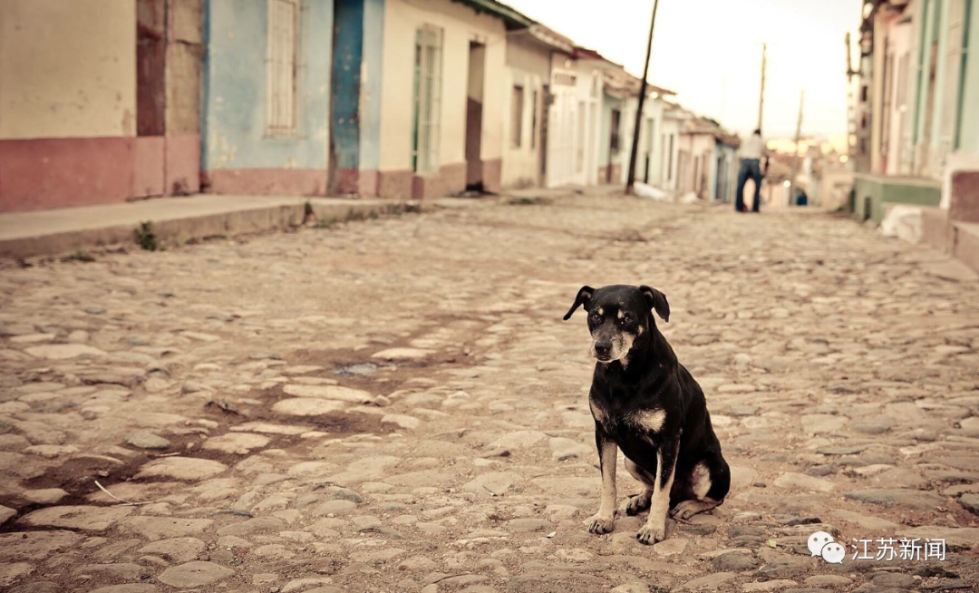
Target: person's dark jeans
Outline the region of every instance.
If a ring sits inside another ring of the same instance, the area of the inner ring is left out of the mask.
[[[749,178],[753,180],[755,185],[754,190],[754,199],[752,209],[755,213],[759,212],[760,202],[760,190],[763,177],[761,170],[759,159],[742,159],[738,179],[735,209],[739,212],[745,211],[744,194],[744,188],[746,183]]]

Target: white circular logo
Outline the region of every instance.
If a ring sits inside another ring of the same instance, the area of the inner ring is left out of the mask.
[[[841,563],[846,554],[844,546],[836,542],[832,543],[829,543],[823,546],[821,553],[822,558],[829,563],[843,564]]]
[[[812,534],[808,539],[808,548],[811,552],[811,556],[819,556],[824,546],[835,541],[833,537],[828,533],[820,531]]]

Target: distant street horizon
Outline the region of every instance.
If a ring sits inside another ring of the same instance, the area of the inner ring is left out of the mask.
[[[806,89],[803,135],[830,140],[846,136],[846,90],[844,36],[858,25],[860,0],[797,0],[789,4],[775,0],[745,0],[736,4],[722,0],[702,0],[696,3],[660,0],[649,78],[649,82],[678,92],[677,101],[690,110],[718,121],[726,128],[743,136],[756,128],[762,44],[769,44],[763,133],[767,139],[794,138],[800,90]],[[585,47],[596,50],[608,59],[621,64],[632,74],[641,76],[653,0],[607,0],[598,11],[589,0],[566,0],[559,4],[549,0],[503,0],[512,6]]]

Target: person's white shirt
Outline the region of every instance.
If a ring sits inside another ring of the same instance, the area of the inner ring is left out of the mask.
[[[753,134],[743,142],[740,149],[740,155],[742,159],[755,159],[759,160],[763,159],[766,153],[766,144],[760,134]]]

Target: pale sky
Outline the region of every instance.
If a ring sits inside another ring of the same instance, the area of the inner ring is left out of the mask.
[[[732,131],[749,132],[755,127],[760,83],[761,43],[768,42],[768,62],[763,132],[768,139],[794,136],[801,88],[806,92],[803,134],[830,137],[846,135],[846,89],[844,35],[859,26],[860,0],[660,0],[649,77],[649,82],[678,92],[677,101],[699,114],[715,118]],[[629,72],[641,76],[653,0],[502,0],[581,45],[596,50],[610,60],[624,65]]]

